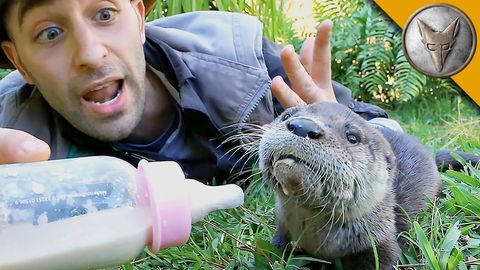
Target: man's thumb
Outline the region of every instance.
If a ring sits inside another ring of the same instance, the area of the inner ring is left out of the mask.
[[[47,143],[25,132],[19,130],[0,128],[0,164],[29,162],[49,160],[50,155],[50,148]]]

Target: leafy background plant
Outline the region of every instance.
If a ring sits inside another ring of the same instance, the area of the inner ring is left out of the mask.
[[[193,0],[189,1],[167,0],[158,0],[154,9],[147,17],[147,20],[152,20],[154,19],[186,12],[208,10],[215,10],[233,12],[243,12],[258,17],[264,24],[264,34],[272,40],[281,43],[285,43],[293,41],[294,33],[289,20],[284,14],[284,9],[285,1],[267,0],[250,1],[246,0]]]
[[[400,28],[394,23],[371,1],[353,0],[349,1],[324,0],[326,1],[315,1],[315,15],[318,20],[329,19],[333,20],[336,26],[332,39],[332,51],[333,55],[332,68],[335,80],[343,83],[352,89],[356,97],[367,101],[380,102],[384,105],[392,104],[392,106],[418,98],[435,95],[445,92],[457,94],[461,91],[451,79],[437,79],[423,75],[410,66],[403,52],[401,40],[402,33]]]
[[[0,79],[3,78],[11,72],[13,70],[7,69],[0,69]]]

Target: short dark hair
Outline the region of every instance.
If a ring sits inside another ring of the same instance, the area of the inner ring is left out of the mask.
[[[37,0],[0,0],[0,42],[2,41],[11,40],[11,36],[10,38],[7,27],[7,18],[8,13],[12,8],[12,6],[16,3],[20,5],[20,15],[23,15],[27,10],[32,8],[44,2],[50,0],[44,0],[40,2]],[[1,49],[0,52],[0,68],[12,68],[13,66]]]
[[[8,35],[8,31],[6,28],[6,20],[8,11],[9,11],[14,3],[18,3],[20,11],[19,12],[20,16],[23,16],[28,10],[33,8],[46,2],[53,1],[51,0],[45,0],[41,1],[37,0],[0,0],[0,15],[2,19],[0,29],[0,40],[11,40],[11,39]]]
[[[0,41],[11,40],[11,39],[6,28],[6,19],[7,11],[11,9],[12,5],[18,1],[22,0],[0,0]],[[0,48],[0,68],[12,68],[14,67]],[[155,6],[156,0],[143,0],[146,8],[146,13],[152,10]],[[19,2],[27,5],[31,4],[35,4],[35,1],[23,1]]]
[[[6,27],[6,20],[7,10],[9,10],[15,0],[0,0],[0,16],[1,20],[0,29],[0,41],[7,40],[9,40],[10,39],[7,32]]]
[[[6,27],[6,18],[7,12],[15,2],[15,0],[0,0],[0,42],[6,40],[10,40]],[[9,60],[8,59],[1,49],[0,50],[0,68],[11,68],[13,67]]]

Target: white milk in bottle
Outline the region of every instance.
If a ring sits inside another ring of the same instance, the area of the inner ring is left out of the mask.
[[[152,251],[185,243],[188,239],[192,223],[200,219],[213,210],[235,207],[243,203],[243,193],[239,187],[232,185],[213,187],[206,186],[194,180],[186,180],[179,166],[173,162],[140,162],[138,170],[126,162],[112,157],[101,156],[22,164],[0,165],[0,270],[45,269],[92,269],[121,264],[136,257],[147,245]]]

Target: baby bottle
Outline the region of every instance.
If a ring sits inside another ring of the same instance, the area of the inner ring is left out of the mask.
[[[175,162],[151,162],[141,161],[137,169],[121,159],[104,156],[97,156],[22,164],[0,165],[0,269],[16,270],[23,269],[93,269],[113,265],[119,265],[136,257],[146,246],[155,253],[160,249],[182,244],[188,240],[192,224],[214,210],[237,207],[243,203],[243,192],[237,185],[207,186],[195,180],[185,179],[181,168]]]

